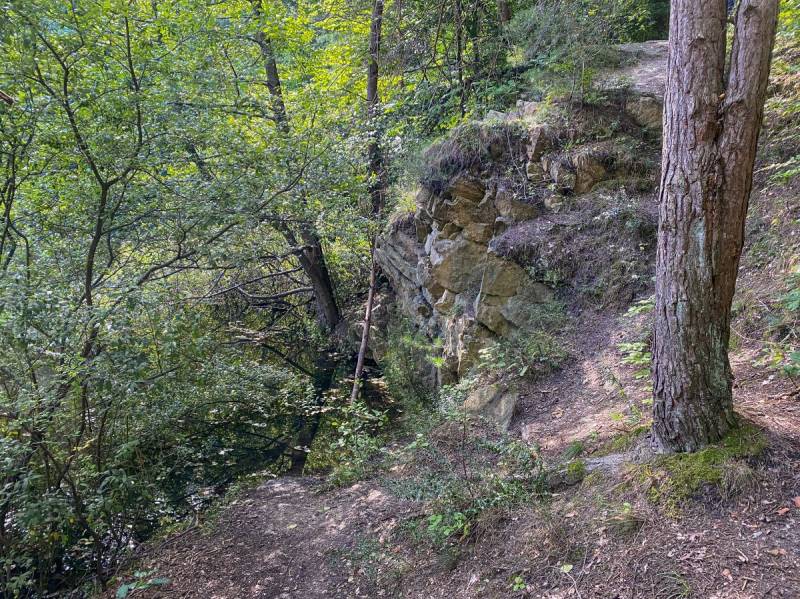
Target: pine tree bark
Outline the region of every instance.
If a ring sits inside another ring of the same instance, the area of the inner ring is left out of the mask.
[[[726,0],[672,0],[667,88],[666,93],[657,257],[655,321],[653,351],[654,411],[654,442],[662,451],[693,451],[721,439],[736,422],[732,398],[732,375],[728,357],[731,308],[744,238],[744,229],[777,20],[778,0],[742,0],[736,17],[729,73],[726,81]]]

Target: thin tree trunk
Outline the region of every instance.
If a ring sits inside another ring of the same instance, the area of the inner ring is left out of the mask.
[[[744,237],[744,228],[776,26],[778,0],[742,0],[737,14],[729,77],[724,79],[726,52],[726,0],[673,0],[665,112],[656,279],[656,301],[653,355],[654,409],[654,442],[663,451],[692,451],[718,440],[736,423],[732,398],[732,377],[728,356],[731,307]]]
[[[464,61],[463,54],[464,50],[463,17],[462,0],[454,0],[453,9],[456,49],[456,62],[457,76],[459,88],[459,102],[460,114],[463,119],[466,113],[466,90],[464,78]]]
[[[358,398],[360,391],[366,353],[368,348],[369,338],[376,285],[376,265],[374,257],[374,246],[371,255],[371,264],[369,288],[365,312],[361,342],[358,355],[350,401],[353,402]]]
[[[333,330],[340,321],[341,316],[336,299],[335,292],[326,261],[320,238],[314,226],[310,224],[301,224],[299,232],[303,245],[298,254],[300,264],[312,284],[316,305],[317,320],[324,330]],[[259,46],[267,78],[267,86],[270,96],[274,118],[277,127],[285,135],[290,134],[290,123],[283,95],[281,81],[272,43],[263,31],[259,30],[254,37]],[[287,225],[278,229],[290,244],[297,247],[297,238]],[[253,2],[255,15],[260,15],[260,3]],[[305,197],[300,200],[305,205]]]
[[[380,144],[379,115],[379,96],[378,92],[379,74],[379,62],[384,4],[383,0],[375,0],[371,20],[369,47],[369,60],[367,74],[367,102],[368,118],[371,134],[368,149],[368,172],[372,217],[378,222],[384,207],[387,184],[384,162]],[[361,341],[358,354],[351,397],[351,402],[355,401],[360,393],[361,381],[366,354],[368,346],[377,275],[374,256],[375,240],[371,241],[371,260],[369,288]]]
[[[279,129],[285,134],[289,134],[289,122],[286,108],[283,96],[282,87],[272,44],[271,40],[265,35],[263,31],[256,32],[256,40],[259,46],[264,62],[267,79],[267,86],[270,96],[275,121]]]
[[[510,3],[506,0],[498,0],[497,4],[498,10],[498,19],[501,26],[505,25],[510,21],[512,17],[512,13]]]
[[[385,202],[385,193],[387,186],[386,177],[380,145],[380,102],[378,85],[379,81],[379,57],[381,44],[384,4],[383,0],[375,0],[371,20],[369,44],[369,59],[367,73],[367,103],[368,125],[370,132],[370,138],[368,146],[368,163],[369,191],[373,216],[380,214]]]

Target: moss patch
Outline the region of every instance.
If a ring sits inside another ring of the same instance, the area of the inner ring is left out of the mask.
[[[745,490],[755,482],[756,474],[747,463],[748,459],[760,455],[767,448],[767,439],[762,431],[749,423],[743,423],[740,427],[732,431],[721,443],[692,454],[677,454],[659,457],[654,461],[639,468],[640,481],[647,486],[648,497],[654,502],[661,504],[668,508],[674,509],[707,486],[715,487],[724,498],[731,497]]]
[[[622,432],[604,442],[592,455],[598,457],[625,452],[629,450],[645,435],[650,431],[650,424],[649,424],[638,425],[627,431]]]

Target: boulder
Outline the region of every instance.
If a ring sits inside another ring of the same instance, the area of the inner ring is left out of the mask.
[[[502,382],[475,388],[468,396],[464,405],[465,409],[470,413],[484,417],[497,423],[501,429],[507,430],[512,418],[520,395]]]
[[[502,308],[502,303],[496,304],[490,301],[483,301],[487,298],[480,296],[476,300],[476,320],[493,332],[500,336],[504,336],[508,334],[510,329],[510,324],[503,315]]]
[[[506,190],[498,190],[495,199],[495,205],[500,216],[514,223],[533,219],[539,215],[539,211],[534,205],[522,202],[515,198],[513,192]]]
[[[641,95],[631,99],[626,103],[625,110],[634,120],[640,126],[651,129],[657,130],[662,128],[663,104],[653,96]]]
[[[498,256],[492,253],[487,253],[485,259],[485,265],[481,267],[481,291],[483,295],[507,298],[515,295],[522,282],[529,278],[526,271],[514,262]]]
[[[478,202],[482,200],[486,192],[485,186],[481,180],[461,174],[453,179],[448,187],[447,191],[451,196],[465,199],[471,202]]]
[[[519,287],[518,293],[505,301],[501,306],[500,313],[506,321],[512,323],[516,328],[523,329],[531,326],[531,306],[549,302],[553,300],[553,291],[543,284],[526,277]]]
[[[446,239],[453,239],[458,236],[461,232],[462,228],[451,222],[449,222],[444,224],[444,226],[441,231],[441,236]]]
[[[575,169],[575,177],[574,192],[577,194],[588,193],[598,183],[602,181],[608,176],[605,168],[598,156],[592,149],[585,149],[576,153],[572,158],[573,165]]]
[[[496,215],[492,194],[488,193],[482,183],[473,181],[465,177],[460,177],[454,181],[448,192],[442,196],[435,197],[430,203],[429,213],[432,219],[443,228],[449,224],[462,229],[471,223],[492,223]]]
[[[494,223],[472,223],[463,228],[463,233],[464,237],[474,242],[486,245],[491,240],[494,235]]]
[[[459,293],[479,283],[481,278],[482,270],[482,265],[486,257],[486,246],[473,242],[461,236],[453,240],[438,240],[430,246],[430,275],[436,287],[450,290]],[[429,286],[432,293],[433,289]],[[441,294],[433,294],[437,296]]]
[[[550,130],[544,125],[539,125],[532,128],[529,137],[529,141],[527,149],[528,160],[534,162],[539,161],[546,152],[549,151],[552,146]]]

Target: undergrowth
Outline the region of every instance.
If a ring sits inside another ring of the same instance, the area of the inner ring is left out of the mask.
[[[409,521],[407,528],[413,540],[443,550],[468,542],[487,528],[494,517],[502,517],[502,513],[543,496],[547,490],[547,471],[537,449],[517,440],[491,432],[490,428],[475,422],[467,423],[449,420],[433,433],[431,440],[420,442],[406,448],[405,476],[388,477],[383,483],[390,492],[403,499],[427,502],[425,518]]]
[[[762,454],[768,445],[763,431],[748,423],[742,423],[738,428],[730,432],[722,442],[691,454],[676,454],[661,456],[649,463],[632,467],[635,477],[653,503],[661,505],[669,512],[677,512],[681,505],[708,486],[715,489],[724,501],[744,492],[752,491],[758,483],[758,475],[748,462]]]

